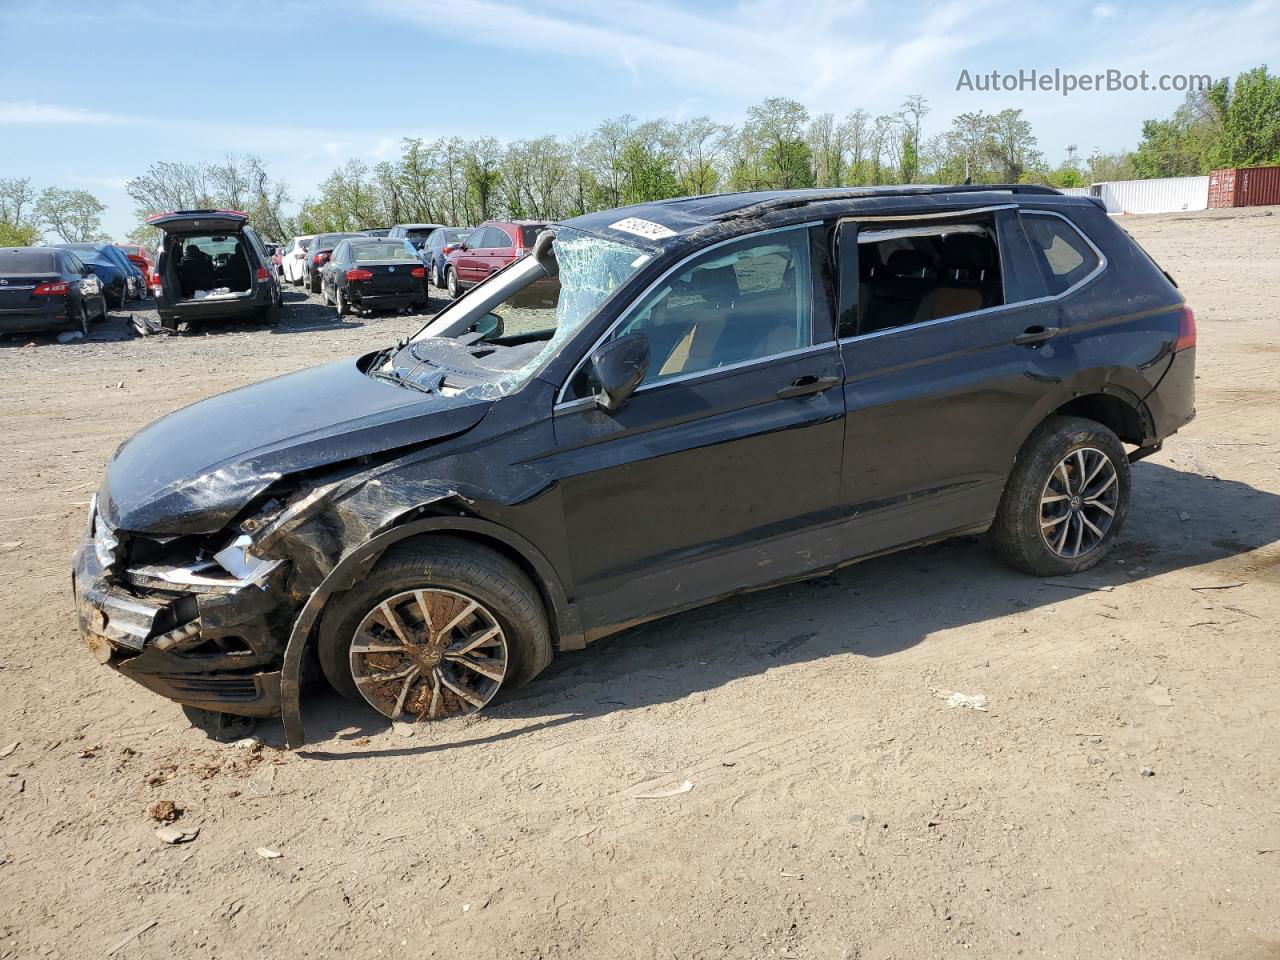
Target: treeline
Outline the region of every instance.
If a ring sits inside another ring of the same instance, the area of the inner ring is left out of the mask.
[[[27,246],[35,244],[44,236],[51,235],[64,242],[78,242],[106,240],[101,221],[106,207],[88,191],[48,187],[38,192],[29,178],[0,178],[0,246]]]

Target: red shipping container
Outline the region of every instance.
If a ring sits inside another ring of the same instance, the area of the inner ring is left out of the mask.
[[[1280,165],[1266,167],[1236,168],[1213,171],[1210,176],[1208,202],[1209,208],[1266,205],[1280,205]]]

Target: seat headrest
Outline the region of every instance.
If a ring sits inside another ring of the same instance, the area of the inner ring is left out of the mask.
[[[727,306],[736,300],[739,294],[737,276],[732,266],[721,266],[695,270],[690,279],[690,283],[695,283],[707,301],[717,303],[721,306]]]
[[[955,233],[945,237],[942,245],[941,264],[948,276],[954,279],[981,282],[985,277],[985,272],[992,262],[990,243],[984,238],[974,233]]]
[[[896,277],[905,277],[918,274],[922,276],[924,272],[930,265],[929,258],[920,251],[912,249],[900,249],[891,253],[886,264],[887,273]]]

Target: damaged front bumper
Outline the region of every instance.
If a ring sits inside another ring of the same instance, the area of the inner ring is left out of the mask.
[[[137,567],[108,577],[94,544],[91,528],[75,553],[73,583],[80,634],[97,659],[160,695],[189,706],[245,716],[269,716],[279,714],[281,666],[286,638],[298,606],[287,590],[288,564],[273,564],[250,580],[206,575],[200,567]]]

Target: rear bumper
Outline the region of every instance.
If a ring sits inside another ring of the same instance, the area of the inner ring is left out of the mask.
[[[355,288],[348,288],[347,293],[352,305],[363,309],[374,310],[400,309],[406,307],[425,302],[427,298],[424,291],[412,291],[400,293],[382,293],[362,292]]]
[[[174,301],[163,295],[157,298],[157,309],[162,319],[175,319],[181,321],[193,321],[236,318],[248,316],[270,305],[271,299],[271,285],[263,283],[250,295],[233,299],[201,300],[184,300]]]
[[[98,660],[150,690],[176,702],[205,709],[246,716],[276,716],[280,707],[280,666],[294,610],[285,593],[280,570],[260,587],[247,587],[232,593],[196,594],[131,591],[104,578],[90,539],[86,537],[74,555],[73,588],[81,638]],[[181,643],[162,648],[162,642],[180,632],[188,634]],[[219,642],[231,638],[241,642],[223,645],[233,650],[219,649]]]
[[[58,307],[42,311],[20,312],[0,311],[0,332],[34,332],[50,330],[63,330],[78,326],[78,321],[68,317],[65,301],[58,299]]]
[[[1195,399],[1195,347],[1177,352],[1157,385],[1145,401],[1153,419],[1156,439],[1163,440],[1191,421],[1196,416]]]

